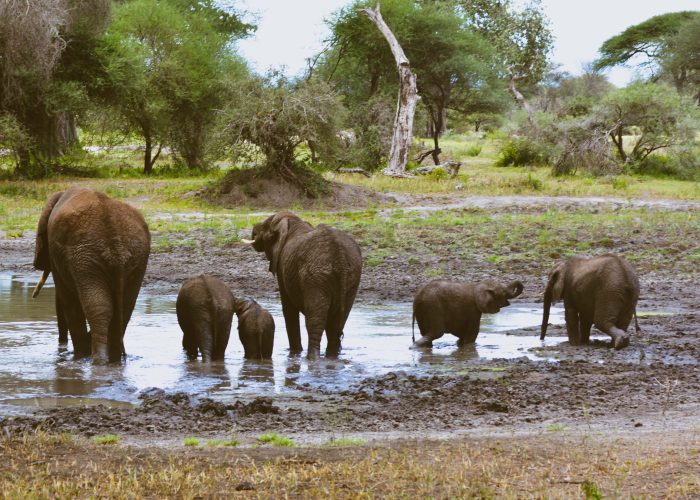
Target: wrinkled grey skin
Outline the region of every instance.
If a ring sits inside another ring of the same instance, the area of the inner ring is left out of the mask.
[[[589,342],[591,326],[595,325],[599,330],[611,336],[616,349],[625,348],[629,343],[629,337],[626,331],[634,315],[636,330],[640,331],[636,319],[636,306],[639,296],[639,281],[633,268],[624,258],[611,254],[601,256],[590,258],[575,256],[559,264],[550,272],[547,286],[544,295],[544,309],[541,330],[541,339],[545,338],[551,305],[563,298],[568,337],[571,345],[587,344]]]
[[[516,297],[522,293],[524,285],[518,280],[504,286],[492,280],[475,283],[467,283],[444,280],[434,280],[423,286],[415,296],[413,306],[413,323],[418,322],[421,338],[414,342],[413,348],[432,347],[432,342],[446,333],[450,333],[458,337],[458,346],[474,343],[479,333],[481,315],[485,313],[492,314],[509,305],[508,299]]]
[[[178,322],[183,332],[183,347],[190,359],[196,359],[200,352],[204,362],[224,359],[226,349],[229,339],[232,320],[234,312],[234,298],[227,285],[217,278],[206,275],[200,275],[189,279],[184,282],[179,292],[176,303],[176,310]]]
[[[257,252],[264,252],[270,263],[269,270],[277,277],[291,353],[302,352],[299,318],[299,313],[304,314],[309,341],[307,357],[312,360],[320,356],[320,341],[325,330],[328,341],[326,357],[336,357],[340,352],[344,326],[353,304],[359,284],[362,266],[361,251],[356,242],[346,233],[324,225],[313,227],[291,212],[283,211],[254,226],[251,245]]]
[[[244,355],[245,359],[270,359],[272,355],[274,340],[275,324],[273,319],[269,312],[252,299],[240,299],[236,298],[234,302],[235,313],[238,315],[238,325],[239,337],[244,349]]]
[[[49,273],[53,274],[55,284],[56,310],[59,333],[59,343],[67,343],[69,331],[75,354],[80,357],[92,354],[94,362],[118,361],[124,353],[123,336],[133,311],[147,265],[150,249],[150,235],[146,222],[138,210],[127,204],[86,188],[72,187],[66,191],[53,194],[46,203],[38,223],[34,263],[35,268],[45,272],[34,293],[35,297]]]

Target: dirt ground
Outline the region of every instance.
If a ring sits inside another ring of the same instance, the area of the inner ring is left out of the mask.
[[[697,430],[700,425],[700,291],[697,274],[664,267],[639,273],[642,292],[639,309],[669,309],[676,314],[640,317],[641,333],[633,334],[630,346],[622,351],[611,350],[606,341],[583,347],[569,347],[563,327],[551,327],[548,335],[561,338],[559,345],[545,349],[552,361],[531,361],[526,359],[482,361],[467,373],[420,378],[405,371],[357,381],[349,390],[337,392],[314,388],[299,402],[267,397],[224,404],[204,398],[198,400],[183,393],[169,394],[156,390],[141,395],[142,404],[133,408],[108,408],[103,406],[41,410],[30,416],[0,418],[0,431],[10,434],[38,428],[60,432],[67,431],[88,436],[109,433],[155,442],[173,442],[195,431],[199,436],[249,435],[271,430],[312,443],[318,435],[340,434],[397,437],[501,429],[505,432],[542,432],[545,427],[630,430],[653,429]],[[255,297],[277,297],[276,283],[262,257],[244,245],[234,244],[199,253],[190,247],[176,247],[170,252],[152,254],[144,284],[152,293],[175,293],[185,277],[202,272],[218,275],[234,289]],[[398,255],[376,266],[365,266],[357,301],[366,302],[409,301],[426,278],[420,271],[422,263],[407,264],[405,256]],[[539,302],[551,261],[493,266],[456,258],[445,263],[445,269],[477,279],[488,276],[500,280],[523,279],[527,286],[520,300]],[[29,235],[16,240],[0,239],[0,270],[31,271],[33,241]],[[493,210],[545,210],[551,199],[525,207],[519,203],[501,206],[501,200],[494,201]],[[694,204],[650,206],[649,210],[681,210],[697,217]],[[454,199],[412,200],[429,205],[434,209],[449,207]],[[511,332],[520,335],[538,335],[532,329]],[[558,201],[560,209],[580,201]],[[606,202],[588,200],[591,210]]]

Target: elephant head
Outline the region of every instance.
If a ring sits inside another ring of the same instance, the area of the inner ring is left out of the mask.
[[[270,263],[269,267],[269,271],[276,275],[278,270],[279,260],[281,252],[287,240],[291,224],[299,223],[306,224],[297,216],[291,212],[287,211],[283,211],[269,217],[264,221],[255,225],[252,232],[252,240],[242,239],[243,243],[250,244],[257,252],[264,252]]]
[[[561,300],[564,290],[564,277],[566,264],[562,262],[555,267],[549,274],[548,281],[544,294],[543,315],[540,340],[544,340],[548,324],[551,304]]]
[[[519,281],[514,281],[505,286],[491,280],[487,280],[478,284],[475,291],[475,301],[477,306],[482,313],[486,313],[493,314],[498,312],[503,307],[510,305],[508,299],[519,296],[523,290],[523,284]]]
[[[48,223],[52,210],[63,194],[63,192],[56,192],[47,201],[43,209],[39,219],[37,230],[35,246],[35,255],[33,264],[35,269],[45,271],[37,284],[33,293],[33,297],[37,296],[51,272],[51,263],[49,251],[48,234]]]

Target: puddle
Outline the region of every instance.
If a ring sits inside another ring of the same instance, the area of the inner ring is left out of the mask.
[[[31,293],[40,274],[25,276],[0,273],[0,402],[7,410],[9,405],[47,406],[93,404],[135,403],[140,391],[150,386],[208,396],[224,401],[246,396],[279,394],[302,395],[306,386],[322,386],[329,389],[344,389],[363,378],[398,370],[421,374],[462,371],[484,359],[527,357],[531,359],[547,359],[530,348],[555,345],[563,341],[561,337],[550,337],[541,342],[538,336],[508,335],[503,332],[517,328],[538,326],[541,321],[541,305],[517,303],[496,315],[482,316],[481,331],[475,345],[460,349],[456,348],[456,337],[448,334],[436,341],[431,351],[411,351],[411,303],[391,303],[379,306],[356,303],[346,326],[342,353],[339,359],[308,363],[304,357],[288,357],[288,344],[280,303],[260,301],[274,316],[276,329],[273,359],[266,362],[244,361],[235,318],[225,360],[207,367],[198,362],[188,362],[181,348],[181,334],[175,314],[175,295],[150,295],[141,293],[125,336],[127,360],[119,366],[93,366],[89,359],[74,360],[71,347],[58,349],[53,284],[49,279],[38,299],[31,299]],[[549,320],[555,324],[563,324],[563,309],[554,307]]]

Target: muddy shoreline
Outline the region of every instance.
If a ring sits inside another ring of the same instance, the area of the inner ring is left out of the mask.
[[[195,433],[202,436],[247,435],[270,431],[299,436],[323,433],[383,433],[387,435],[492,428],[541,430],[546,425],[637,427],[661,427],[672,418],[690,428],[700,424],[700,327],[698,272],[681,272],[673,264],[640,269],[641,295],[638,310],[671,309],[677,314],[640,317],[641,333],[633,334],[629,348],[614,352],[604,341],[577,348],[568,347],[563,327],[552,327],[548,335],[562,340],[556,346],[545,348],[551,361],[511,360],[482,360],[470,364],[465,373],[418,377],[406,371],[361,380],[341,393],[315,386],[301,397],[258,397],[222,402],[154,389],[142,392],[140,405],[129,408],[98,406],[36,410],[33,415],[0,417],[0,432],[15,433],[39,428],[57,432],[66,431],[88,436],[107,433],[165,441]],[[169,251],[152,253],[143,287],[153,294],[174,294],[186,277],[201,273],[212,273],[225,281],[235,293],[256,297],[277,298],[277,286],[262,257],[243,245],[214,246],[205,244],[199,247],[175,247]],[[407,255],[398,252],[377,265],[365,266],[358,296],[358,303],[411,302],[414,292],[428,279],[420,270],[426,262],[407,263]],[[501,280],[523,279],[525,286],[521,301],[539,302],[552,260],[501,265],[447,255],[441,263],[447,277],[477,280],[489,277]],[[20,239],[0,239],[0,271],[32,272],[33,235],[28,232]],[[696,211],[694,204],[663,205],[649,209]],[[519,335],[538,335],[532,328],[513,331]],[[211,237],[194,229],[194,237]],[[613,246],[612,252],[624,250]]]

